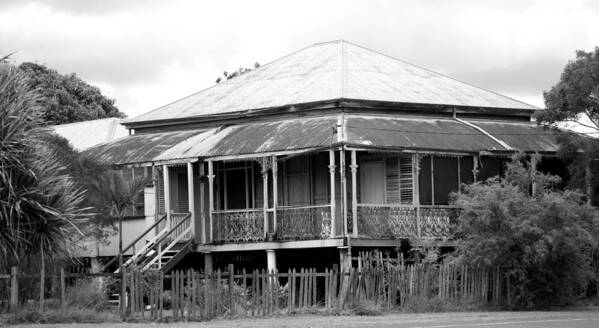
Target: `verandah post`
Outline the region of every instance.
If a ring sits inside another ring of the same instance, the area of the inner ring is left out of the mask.
[[[164,196],[165,211],[167,216],[166,222],[166,226],[169,230],[171,227],[171,219],[170,188],[170,182],[169,171],[168,167],[165,163],[163,166],[163,174]]]
[[[263,188],[263,207],[264,225],[263,230],[264,228],[264,238],[266,241],[268,230],[268,207],[269,203],[268,194],[268,167],[269,169],[268,161],[269,159],[265,157],[262,162],[262,166]]]
[[[190,214],[191,224],[190,222],[191,228],[191,234],[190,238],[196,238],[195,233],[195,219],[196,221],[195,212],[195,208],[194,185],[194,176],[193,163],[189,162],[187,165],[188,190],[188,210]]]
[[[358,225],[357,202],[357,170],[358,168],[356,155],[356,151],[352,149],[351,154],[351,165],[350,165],[352,181],[352,232],[354,237],[358,237]]]
[[[347,236],[348,232],[347,215],[347,186],[346,171],[345,152],[342,146],[339,150],[340,162],[339,160],[340,170],[341,198],[342,201],[341,206],[342,206],[341,211],[343,223],[343,236]]]
[[[201,225],[200,233],[201,243],[206,244],[207,235],[206,234],[206,226],[204,201],[205,189],[205,183],[203,177],[205,176],[205,174],[203,162],[199,162],[199,176],[203,178],[201,179],[200,180],[199,195],[200,203],[200,207],[199,211],[200,215],[200,227]]]
[[[420,159],[420,155],[417,153],[412,156],[413,174],[413,186],[414,184],[413,193],[413,203],[415,207],[416,213],[416,222],[417,228],[416,226],[417,231],[416,232],[418,237],[421,237],[421,218],[419,189]]]
[[[273,214],[273,223],[272,232],[276,234],[277,226],[277,216],[278,194],[278,168],[277,157],[273,155],[272,159],[272,163],[273,185],[273,208],[272,206]]]
[[[332,148],[329,152],[329,161],[330,183],[330,191],[331,223],[331,237],[334,237],[336,234],[336,203],[335,180],[335,173],[336,169],[335,160],[335,153]]]
[[[210,237],[208,237],[208,232],[205,233],[205,242],[212,242],[214,237],[213,228],[213,222],[214,200],[214,178],[213,165],[213,161],[208,160],[208,169],[209,191],[209,231]]]

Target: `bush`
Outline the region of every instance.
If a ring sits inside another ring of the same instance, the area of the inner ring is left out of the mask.
[[[65,294],[66,302],[68,307],[91,310],[96,311],[105,309],[108,304],[108,295],[106,286],[110,283],[105,279],[91,278],[93,279],[80,279],[76,281],[74,285],[70,286],[66,291],[66,296]]]
[[[597,246],[596,240],[593,236],[592,224],[595,214],[592,208],[585,204],[583,195],[574,191],[553,190],[553,185],[559,182],[559,178],[540,173],[524,165],[521,157],[517,156],[508,165],[504,176],[466,186],[463,193],[455,196],[462,211],[458,219],[458,235],[463,237],[459,240],[457,254],[464,263],[485,266],[498,266],[506,269],[510,280],[511,298],[511,307],[526,308],[550,305],[564,305],[572,302],[587,285],[592,277],[590,254]]]

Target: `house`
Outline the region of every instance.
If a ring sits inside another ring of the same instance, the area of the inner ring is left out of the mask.
[[[554,156],[558,146],[553,132],[537,126],[531,119],[536,107],[345,41],[333,41],[309,46],[247,73],[123,122],[132,135],[91,148],[87,153],[128,172],[154,177],[154,185],[146,188],[145,211],[147,230],[134,239],[139,245],[127,263],[145,269],[169,270],[175,267],[192,266],[210,270],[231,263],[251,269],[257,267],[284,270],[290,267],[321,267],[336,263],[346,267],[351,265],[351,253],[375,248],[389,251],[424,244],[452,248],[451,225],[459,210],[450,204],[449,194],[459,191],[459,185],[501,174],[505,161],[516,151],[542,154],[537,169],[558,173],[564,168]]]

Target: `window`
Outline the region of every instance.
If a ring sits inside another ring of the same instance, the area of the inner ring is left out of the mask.
[[[413,190],[414,184],[412,155],[392,155],[390,156],[364,156],[360,162],[359,166],[360,178],[360,202],[364,204],[413,204]]]

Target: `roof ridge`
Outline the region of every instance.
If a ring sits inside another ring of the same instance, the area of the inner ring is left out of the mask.
[[[445,78],[447,78],[465,85],[488,92],[492,93],[499,96],[510,99],[510,100],[538,109],[542,109],[538,107],[508,96],[499,93],[488,89],[471,84],[455,78],[436,71],[430,69],[407,61],[387,54],[381,52],[355,43],[343,40],[340,41],[354,46],[386,57],[400,62],[429,72]]]

